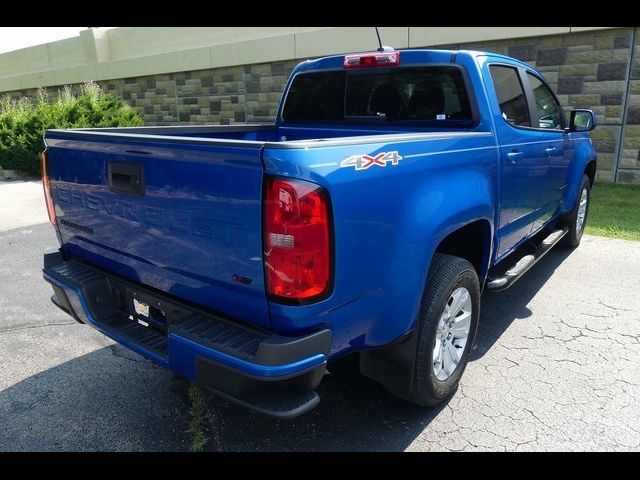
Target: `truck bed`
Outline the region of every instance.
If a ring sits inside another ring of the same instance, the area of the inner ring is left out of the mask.
[[[245,125],[213,126],[126,127],[110,128],[84,128],[57,130],[59,129],[47,130],[47,138],[61,138],[78,139],[99,138],[132,142],[143,142],[147,141],[167,143],[176,142],[182,143],[231,145],[241,147],[300,148],[302,143],[314,143],[329,146],[345,144],[371,143],[407,139],[415,140],[425,137],[440,137],[450,135],[457,135],[471,130],[457,128],[449,131],[441,128],[423,128],[418,132],[407,132],[407,128],[395,128],[378,126],[370,128],[339,128],[320,125],[315,126],[283,127],[261,124],[249,124]]]

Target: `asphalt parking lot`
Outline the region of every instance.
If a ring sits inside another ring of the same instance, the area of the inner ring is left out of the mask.
[[[348,360],[322,382],[319,392],[323,400],[317,409],[289,423],[264,418],[206,394],[203,426],[208,450],[257,451],[368,450],[638,450],[640,442],[640,243],[586,236],[577,251],[555,249],[509,291],[484,295],[480,327],[472,360],[454,397],[444,406],[429,410],[412,407],[386,393],[381,387],[357,375]],[[87,326],[76,323],[49,303],[50,288],[40,276],[42,249],[57,243],[41,200],[41,185],[35,182],[0,182],[0,450],[188,450],[192,443],[189,383],[110,341]]]

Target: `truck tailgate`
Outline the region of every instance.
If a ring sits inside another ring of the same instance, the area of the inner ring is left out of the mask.
[[[128,139],[125,135],[118,138],[96,138],[79,132],[73,137],[59,137],[48,133],[46,137],[49,170],[59,230],[64,248],[72,256],[130,279],[228,316],[265,327],[269,326],[268,307],[265,292],[262,256],[261,205],[263,169],[260,144],[236,146],[231,141],[226,144]]]

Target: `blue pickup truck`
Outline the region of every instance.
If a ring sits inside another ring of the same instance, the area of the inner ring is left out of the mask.
[[[299,63],[289,78],[274,125],[189,126],[48,130],[42,165],[45,200],[61,246],[45,251],[43,276],[53,287],[52,301],[64,311],[138,353],[206,387],[221,396],[267,415],[289,419],[312,409],[320,400],[315,390],[333,360],[357,352],[362,373],[401,398],[425,407],[445,401],[456,389],[472,350],[479,320],[481,291],[507,289],[557,243],[576,248],[584,230],[597,160],[588,132],[596,125],[590,110],[572,110],[568,118],[540,72],[519,60],[490,53],[469,51],[383,50],[328,57]]]

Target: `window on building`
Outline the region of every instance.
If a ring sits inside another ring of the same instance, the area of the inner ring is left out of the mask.
[[[523,88],[520,82],[516,68],[497,65],[493,65],[489,67],[502,115],[507,122],[517,126],[530,126],[529,114]]]

